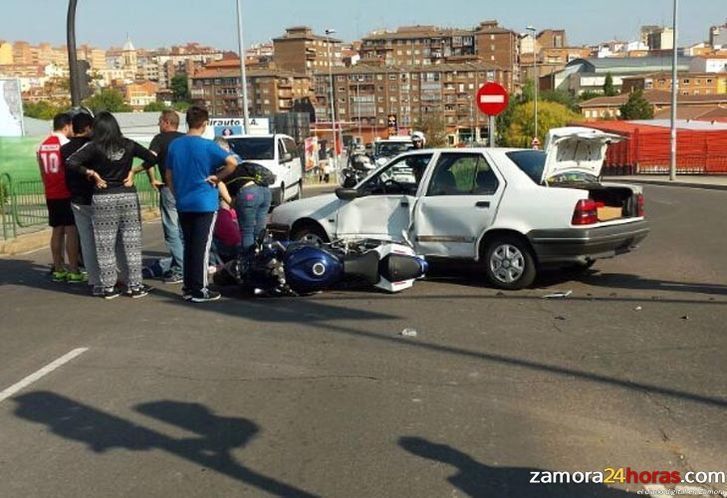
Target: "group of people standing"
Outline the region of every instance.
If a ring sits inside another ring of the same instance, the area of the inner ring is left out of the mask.
[[[186,113],[188,134],[179,133],[179,118],[175,111],[163,111],[159,121],[160,133],[153,139],[148,149],[122,135],[118,122],[111,113],[101,112],[95,118],[83,112],[74,115],[60,114],[53,119],[54,132],[38,148],[38,159],[45,188],[50,224],[53,229],[51,248],[53,255],[52,280],[73,283],[88,283],[94,295],[110,300],[120,296],[119,280],[123,281],[126,295],[136,299],[146,296],[152,289],[143,283],[142,264],[142,229],[139,200],[134,183],[135,174],[146,171],[153,186],[159,191],[164,237],[171,256],[164,266],[163,280],[169,284],[183,283],[183,298],[189,302],[202,303],[220,299],[220,294],[208,288],[208,275],[212,245],[218,245],[217,258],[232,258],[251,248],[257,235],[265,226],[265,217],[270,206],[269,191],[266,206],[261,206],[259,188],[240,157],[234,154],[224,140],[213,141],[203,138],[209,117],[206,109],[192,105]],[[81,271],[79,263],[81,253],[86,274]],[[157,164],[162,178],[157,179],[154,170]],[[132,166],[136,158],[143,161],[140,167]],[[230,221],[238,221],[236,235]],[[227,187],[222,181],[229,177],[232,183]]]

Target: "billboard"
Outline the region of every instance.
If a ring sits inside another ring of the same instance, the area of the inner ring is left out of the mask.
[[[240,117],[233,117],[229,118],[210,118],[207,129],[204,136],[207,138],[212,139],[218,136],[225,137],[247,134],[256,135],[262,135],[269,134],[270,120],[267,118],[250,118],[250,129],[246,134],[244,128],[244,118]]]
[[[24,133],[23,124],[23,109],[20,84],[18,79],[0,79],[0,137],[22,137]]]

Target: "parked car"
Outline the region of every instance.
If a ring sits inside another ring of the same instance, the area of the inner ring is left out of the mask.
[[[279,134],[271,135],[248,135],[227,137],[233,151],[246,161],[251,161],[262,165],[271,170],[276,177],[276,182],[271,188],[273,195],[273,205],[279,205],[291,200],[299,199],[302,195],[303,171],[302,161],[295,142],[290,136]]]
[[[323,240],[371,238],[400,241],[404,233],[414,242],[416,251],[429,257],[473,260],[482,266],[491,284],[504,289],[520,289],[531,285],[540,269],[548,265],[588,268],[596,261],[631,251],[647,236],[649,229],[644,217],[644,196],[640,186],[601,182],[599,178],[608,143],[620,140],[619,136],[590,129],[576,127],[551,130],[545,150],[491,148],[469,149],[433,149],[408,152],[395,158],[353,188],[288,204],[273,210],[270,229],[283,237],[298,240],[306,238]]]

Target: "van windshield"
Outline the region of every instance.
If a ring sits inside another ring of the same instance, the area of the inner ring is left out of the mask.
[[[410,150],[414,145],[410,142],[380,142],[376,143],[375,150],[375,155],[378,157],[394,157],[399,155]]]
[[[274,138],[270,137],[247,137],[245,138],[234,138],[229,140],[232,150],[244,160],[273,160],[275,157]]]

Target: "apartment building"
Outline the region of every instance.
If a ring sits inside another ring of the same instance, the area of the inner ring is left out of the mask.
[[[143,111],[144,107],[151,103],[156,102],[156,96],[158,88],[156,83],[149,81],[139,81],[126,85],[124,88],[125,101],[132,107],[133,111],[138,112]]]
[[[382,63],[386,65],[433,65],[443,63],[450,57],[467,56],[472,56],[476,54],[474,34],[472,30],[440,28],[435,26],[424,26],[418,25],[400,27],[393,31],[375,31],[363,38],[360,49],[361,57],[361,62],[365,64]]]
[[[488,120],[477,111],[475,95],[480,86],[489,81],[495,81],[504,84],[509,80],[509,74],[496,65],[479,61],[475,63],[389,66],[360,64],[347,68],[337,68],[333,70],[335,106],[338,120],[353,128],[386,129],[389,116],[395,116],[399,127],[403,129],[412,129],[428,114],[441,115],[453,135],[478,136]],[[330,79],[327,73],[317,73],[315,77],[315,109],[317,122],[330,122]]]
[[[279,112],[288,112],[292,110],[295,103],[311,96],[312,92],[311,77],[304,73],[297,73],[275,69],[251,69],[247,71],[248,89],[248,99],[250,114],[257,116],[270,116]],[[208,66],[191,77],[190,84],[191,97],[195,103],[206,106],[215,117],[242,116],[241,99],[241,84],[239,59],[222,61]]]
[[[343,66],[341,44],[341,40],[334,38],[315,34],[310,27],[302,26],[287,28],[284,35],[273,39],[274,50],[273,61],[276,69],[298,73],[311,73],[329,69],[329,53],[333,67]]]
[[[679,93],[682,95],[708,95],[727,94],[727,73],[700,73],[682,72],[678,74],[679,86]],[[670,72],[659,72],[655,73],[625,77],[622,79],[623,85],[622,93],[630,93],[637,89],[666,91],[671,92],[672,86],[672,76]]]
[[[475,30],[476,55],[484,62],[498,66],[507,73],[508,79],[503,84],[511,91],[515,91],[521,84],[519,69],[519,34],[509,29],[500,26],[496,20],[489,20],[481,23]]]

